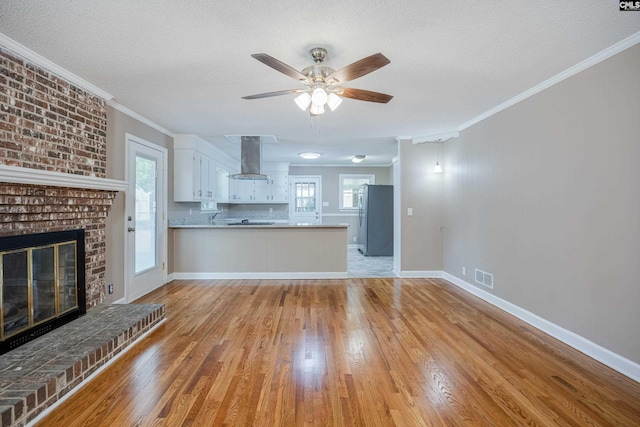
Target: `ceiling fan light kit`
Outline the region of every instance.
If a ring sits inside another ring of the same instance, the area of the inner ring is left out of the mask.
[[[304,69],[300,72],[286,64],[264,53],[250,55],[254,58],[276,70],[297,80],[308,87],[304,89],[294,89],[271,92],[241,97],[245,99],[257,99],[296,93],[300,93],[294,100],[298,107],[304,111],[308,109],[311,116],[318,116],[324,114],[326,105],[332,111],[338,108],[344,97],[369,102],[386,103],[392,100],[393,96],[377,92],[350,88],[344,88],[339,85],[368,74],[390,63],[388,59],[380,53],[373,54],[336,71],[329,67],[322,64],[327,55],[327,51],[323,47],[312,48],[310,52],[315,64]]]
[[[327,105],[332,110],[330,111],[335,111],[342,102],[342,98],[341,98],[337,95],[334,93],[329,93],[329,94],[327,98]]]
[[[309,106],[311,102],[311,95],[307,92],[303,92],[298,96],[294,99],[296,103],[300,108],[301,110],[306,111],[306,110]]]

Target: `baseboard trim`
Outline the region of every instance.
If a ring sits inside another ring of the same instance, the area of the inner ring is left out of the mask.
[[[166,282],[164,283],[168,283],[174,280],[175,280],[174,273],[170,273],[172,274],[167,275]]]
[[[473,285],[444,271],[442,278],[472,294],[497,307],[555,338],[624,375],[640,383],[640,365],[573,332],[563,328],[539,316]]]
[[[443,278],[443,271],[399,271],[394,268],[393,272],[400,278]]]
[[[117,300],[112,302],[112,304],[126,304],[126,301],[124,297],[122,298],[121,298]]]
[[[202,273],[186,272],[176,272],[172,274],[176,280],[202,280],[233,279],[321,279],[341,279],[348,278],[348,272],[265,272],[245,273],[223,272],[225,273],[215,272],[206,272]]]

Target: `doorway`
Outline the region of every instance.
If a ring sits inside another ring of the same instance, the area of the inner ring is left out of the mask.
[[[131,302],[164,284],[166,280],[166,255],[167,251],[166,224],[166,213],[167,149],[131,135],[127,135],[127,167],[126,178],[129,185],[126,198],[125,220],[126,234],[126,271],[125,296],[126,302]]]
[[[321,192],[322,176],[289,176],[291,199],[289,203],[290,219],[290,223],[297,224],[320,225],[322,222],[322,199]]]

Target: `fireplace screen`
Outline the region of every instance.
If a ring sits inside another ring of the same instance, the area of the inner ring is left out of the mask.
[[[3,350],[9,350],[52,329],[59,320],[71,316],[75,318],[85,312],[84,292],[80,292],[79,282],[84,287],[84,269],[81,263],[85,261],[79,257],[79,252],[84,253],[84,248],[78,247],[84,244],[83,234],[81,239],[65,240],[25,247],[0,250],[0,336],[2,343],[14,337],[9,346],[3,346]],[[56,235],[58,240],[68,232],[36,234],[38,243],[42,243],[44,235]],[[20,246],[29,241],[29,235],[2,239],[4,241],[11,239],[23,242]]]

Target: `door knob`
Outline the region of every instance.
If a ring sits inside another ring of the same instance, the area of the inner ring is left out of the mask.
[[[128,227],[128,232],[134,232],[135,230],[135,228],[133,227]]]

